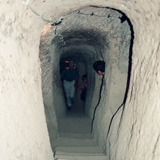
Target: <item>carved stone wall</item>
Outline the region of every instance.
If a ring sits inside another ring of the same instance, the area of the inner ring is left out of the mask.
[[[128,36],[123,33],[129,29],[122,30],[121,34],[122,38],[121,44],[123,44],[122,48],[109,45],[121,54],[117,57],[119,61],[114,62],[114,57],[111,58],[115,64],[115,71],[111,70],[114,65],[109,65],[105,77],[105,84],[102,92],[103,96],[101,102],[102,110],[97,110],[94,128],[96,135],[100,136],[99,142],[105,148],[109,160],[117,160],[121,159],[126,160],[131,159],[156,160],[160,159],[160,143],[159,139],[160,127],[160,101],[159,99],[160,77],[159,73],[160,67],[159,63],[160,59],[159,50],[160,42],[160,32],[159,28],[160,22],[160,2],[157,0],[150,1],[146,0],[137,1],[133,0],[108,0],[104,1],[94,0],[76,0],[73,2],[69,0],[63,1],[54,0],[41,1],[37,0],[33,1],[17,0],[16,2],[10,1],[6,1],[0,2],[0,81],[0,143],[1,147],[0,154],[0,159],[7,160],[28,159],[33,160],[37,159],[42,160],[49,160],[53,159],[48,133],[42,94],[41,81],[41,72],[39,56],[39,48],[41,32],[45,23],[42,19],[55,20],[60,17],[77,11],[83,9],[88,6],[109,7],[120,11],[128,17],[133,27],[134,35],[132,54],[132,65],[130,77],[130,83],[126,101],[118,111],[116,107],[111,107],[113,97],[110,95],[116,95],[116,86],[114,91],[110,89],[114,87],[114,81],[118,84],[118,80],[111,76],[114,79],[108,79],[107,75],[116,75],[116,70],[126,72],[126,62],[127,58],[126,41],[122,41]],[[104,50],[96,50],[95,53],[103,52],[103,57],[106,62],[111,63],[106,56],[108,52],[106,47]],[[36,12],[40,14],[39,16],[31,11],[28,7],[21,2],[28,2]],[[96,75],[94,83],[96,87],[100,77]],[[85,20],[84,27],[92,28]],[[92,60],[90,64],[99,57],[98,53]],[[92,109],[88,109],[89,113],[93,113]],[[120,103],[114,102],[115,106]],[[91,66],[86,67],[90,70]],[[103,31],[103,26],[100,27]]]

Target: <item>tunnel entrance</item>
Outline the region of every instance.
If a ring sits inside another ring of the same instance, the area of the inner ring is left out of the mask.
[[[126,91],[128,77],[129,59],[131,46],[132,34],[131,28],[124,14],[109,8],[85,7],[83,9],[64,15],[61,22],[55,26],[51,26],[50,24],[46,24],[42,30],[40,46],[40,56],[42,72],[42,85],[43,97],[45,109],[48,128],[51,141],[58,137],[58,122],[57,120],[66,115],[66,106],[61,84],[60,72],[63,66],[62,62],[69,59],[75,61],[80,71],[80,77],[86,72],[88,81],[86,100],[84,106],[84,112],[91,120],[94,117],[93,133],[101,147],[104,148],[105,144],[106,131],[108,130],[111,118],[117,110],[119,106],[123,103]],[[102,77],[97,75],[93,69],[92,64],[98,60],[103,60],[106,64],[105,74],[103,86],[101,94],[99,95],[102,81]],[[77,107],[80,102],[79,93],[76,96]],[[101,96],[101,100],[97,107],[96,105],[100,95]],[[105,100],[104,95],[107,97]]]

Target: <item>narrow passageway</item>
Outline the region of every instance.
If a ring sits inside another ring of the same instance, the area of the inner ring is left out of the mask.
[[[83,109],[83,106],[77,105],[78,106],[74,105],[73,106],[71,110],[67,110],[66,114],[62,117],[57,119],[58,125],[58,130],[59,134],[58,138],[51,142],[53,147],[54,155],[55,158],[73,160],[101,160],[106,160],[106,156],[104,152],[98,145],[97,141],[94,137],[93,133],[91,133],[91,118],[88,117],[85,113]]]
[[[89,159],[96,159],[105,160],[105,155],[103,151],[99,147],[96,138],[95,140],[92,132],[91,134],[91,125],[92,119],[88,117],[86,113],[85,112],[85,102],[80,99],[80,91],[76,89],[75,88],[75,92],[74,103],[69,110],[65,105],[64,107],[66,108],[66,113],[61,117],[57,118],[58,128],[58,132],[59,134],[57,138],[53,141],[51,141],[52,149],[53,149],[55,158],[66,158],[71,160],[80,159],[88,160]],[[82,66],[80,62],[78,62],[73,65],[77,65],[74,67],[79,69],[79,71],[84,72],[84,70],[86,70],[84,66]],[[65,60],[67,59],[63,59],[60,64],[62,65],[62,69],[59,69],[63,71],[66,67],[68,72],[68,67],[63,61],[64,61],[68,63],[70,62]],[[62,89],[64,93],[64,99],[66,96],[64,89],[64,85],[62,85]],[[80,77],[77,87],[82,83]],[[67,100],[65,104],[66,105],[67,105]],[[69,72],[71,74],[72,71]]]
[[[147,0],[74,0],[27,0],[11,1],[7,0],[0,3],[0,70],[0,144],[1,148],[0,153],[0,160],[83,160],[87,159],[96,160],[160,160],[160,89],[160,28],[160,1],[156,0],[151,1]],[[60,63],[64,58],[68,58],[74,61],[80,70],[84,70],[87,75],[88,81],[86,100],[85,105],[81,104],[79,92],[76,93],[75,103],[70,110],[67,110],[61,82],[60,69]],[[97,74],[93,69],[93,63],[98,60],[102,60],[106,63],[104,77]],[[89,128],[94,117],[93,127]],[[99,94],[101,90],[101,98],[99,102]]]
[[[63,155],[68,156],[72,159],[75,159],[71,156],[78,156],[80,155],[93,157],[98,156],[97,158],[105,159],[106,146],[105,142],[106,132],[108,129],[111,118],[123,101],[127,83],[130,44],[131,36],[130,27],[124,15],[117,11],[107,8],[86,7],[78,11],[73,12],[64,16],[62,22],[55,26],[48,24],[43,27],[40,46],[40,56],[42,72],[42,83],[43,99],[51,145],[55,155],[63,158]],[[64,93],[61,80],[61,70],[65,68],[64,61],[70,61],[70,60],[74,61],[79,71],[79,85],[81,82],[81,77],[83,74],[87,74],[87,94],[85,103],[80,100],[80,91],[76,91],[74,104],[70,110],[67,109]],[[106,65],[103,83],[103,87],[101,88],[102,81],[102,77],[95,72],[93,68],[93,63],[98,60],[104,60]],[[100,91],[101,90],[101,100],[99,101]],[[105,94],[108,98],[103,98]],[[123,21],[121,20],[123,16]]]

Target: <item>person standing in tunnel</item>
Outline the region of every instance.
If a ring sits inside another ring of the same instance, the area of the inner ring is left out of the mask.
[[[100,75],[104,76],[105,72],[105,62],[100,60],[95,62],[94,61],[93,67],[95,71],[96,71],[98,75]]]
[[[77,90],[82,90],[81,94],[80,95],[80,99],[85,102],[86,98],[87,86],[87,74],[84,74],[82,77],[82,84],[79,86],[78,86]]]
[[[75,65],[73,61],[70,61],[69,63],[69,67],[67,67],[61,72],[61,76],[62,82],[65,92],[66,99],[67,103],[67,109],[70,110],[72,105],[74,104],[74,100],[75,88],[77,88],[78,81],[79,77],[78,75],[79,73],[78,69]]]

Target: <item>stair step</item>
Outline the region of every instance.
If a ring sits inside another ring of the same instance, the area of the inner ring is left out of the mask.
[[[65,147],[66,146],[72,147],[75,146],[73,147],[82,146],[96,146],[97,144],[96,140],[92,139],[80,139],[70,138],[58,137],[54,142],[54,146],[61,146]]]
[[[54,153],[56,154],[54,155],[60,155],[73,156],[104,156],[104,153],[81,153],[67,152],[58,151]]]
[[[84,118],[76,117],[74,118],[66,118],[58,119],[59,132],[72,133],[70,132],[79,133],[90,133],[91,119],[87,118]]]
[[[59,135],[61,137],[71,138],[82,139],[91,139],[95,137],[91,134],[89,133],[68,133],[60,132]]]
[[[103,153],[103,151],[97,146],[86,146],[88,147],[84,146],[86,147],[55,147],[55,151],[58,155],[58,152],[75,153],[83,153],[92,154],[96,154]]]
[[[97,143],[95,139],[94,138],[93,134],[90,134],[91,123],[91,119],[90,119],[86,117],[75,117],[71,116],[73,117],[67,117],[58,119],[58,125],[59,137],[54,141],[54,146],[55,160],[105,160],[107,159],[105,155],[101,149],[97,145]]]
[[[103,156],[99,155],[87,155],[89,156],[85,155],[76,156],[62,155],[56,155],[55,158],[55,160],[107,160],[107,158],[104,154]]]

